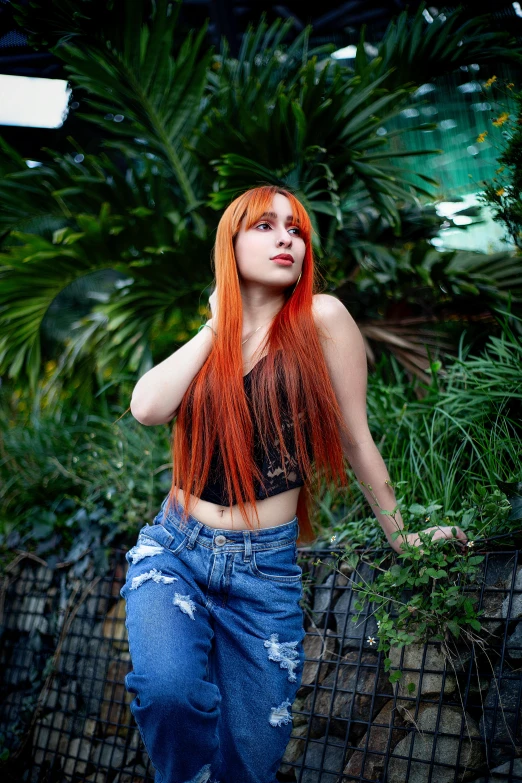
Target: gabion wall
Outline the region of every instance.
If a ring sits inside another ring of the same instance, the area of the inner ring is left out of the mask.
[[[327,562],[335,550],[320,553],[302,549],[299,553],[303,569],[306,660],[301,687],[293,707],[293,731],[277,779],[297,783],[342,783],[346,781],[432,783],[522,781],[522,562],[518,551],[487,553],[481,581],[473,590],[486,614],[483,629],[484,649],[460,649],[457,661],[446,663],[438,643],[408,647],[391,655],[394,664],[406,672],[402,680],[393,688],[382,668],[383,654],[376,652],[377,626],[369,610],[354,624],[355,582],[373,580],[374,570],[362,563],[354,574],[346,564],[334,572]],[[79,580],[66,568],[51,568],[23,557],[4,581],[0,666],[0,756],[6,747],[11,753],[0,769],[2,783],[66,783],[146,783],[155,777],[129,709],[130,695],[125,692],[123,680],[131,665],[126,637],[124,600],[119,597],[127,565],[122,551],[114,551],[110,571],[104,578],[91,578],[87,572]],[[409,696],[408,683],[415,683],[415,693]]]

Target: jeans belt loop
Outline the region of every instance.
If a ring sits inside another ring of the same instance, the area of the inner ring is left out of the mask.
[[[203,525],[199,520],[194,527],[187,544],[187,549],[193,549],[198,535]]]
[[[249,531],[243,531],[243,535],[245,544],[244,562],[248,563],[250,561],[252,553],[251,538]]]

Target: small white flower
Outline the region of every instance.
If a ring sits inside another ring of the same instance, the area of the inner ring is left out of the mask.
[[[332,544],[336,539],[336,535],[334,534],[331,538],[330,540]]]
[[[376,641],[374,637],[370,636],[367,639],[367,644],[372,645],[376,644]]]
[[[467,543],[467,547],[471,548],[472,547],[474,546],[474,541],[470,540]]]
[[[377,620],[376,623],[378,629],[380,629],[380,627],[381,621],[379,620]]]

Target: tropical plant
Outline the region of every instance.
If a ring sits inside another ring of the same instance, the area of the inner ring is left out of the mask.
[[[418,154],[398,147],[407,139],[407,129],[380,136],[376,130],[403,107],[415,85],[424,43],[416,32],[411,40],[405,18],[390,27],[382,43],[390,67],[383,68],[380,56],[367,63],[365,78],[360,56],[354,71],[330,59],[333,46],[309,47],[310,27],[289,42],[291,22],[261,23],[246,32],[238,58],[231,58],[225,41],[218,54],[204,48],[204,31],[183,35],[177,27],[179,4],[125,1],[123,8],[92,1],[81,4],[56,2],[14,5],[35,46],[46,44],[62,60],[83,110],[75,116],[79,128],[88,123],[99,131],[89,138],[87,149],[70,137],[73,152],[64,154],[45,149],[42,164],[28,168],[24,159],[2,142],[0,190],[2,243],[0,262],[0,371],[15,379],[27,376],[34,391],[46,360],[57,360],[56,383],[77,383],[85,403],[122,368],[141,374],[153,364],[152,344],[160,341],[168,352],[194,328],[186,314],[199,315],[200,296],[210,276],[206,267],[219,210],[237,190],[265,181],[292,187],[310,211],[316,230],[316,250],[328,280],[330,271],[353,262],[353,254],[343,253],[353,234],[352,215],[379,214],[395,236],[400,233],[401,211],[432,195],[433,180],[399,168],[398,158]],[[443,30],[444,45],[437,59],[436,75],[454,68],[457,45],[459,61],[488,59],[492,51],[512,58],[519,51],[496,32],[480,52],[476,25],[449,24]],[[57,305],[71,300],[80,280],[91,280],[92,309],[69,320],[65,350],[52,321]],[[412,69],[393,84],[392,48],[403,51],[407,38]],[[424,23],[417,13],[412,23],[417,32]]]
[[[519,382],[522,344],[513,327],[518,319],[504,317],[501,337],[491,336],[485,350],[473,357],[462,346],[459,356],[448,365],[443,385],[434,372],[426,396],[416,400],[415,390],[394,358],[382,357],[377,372],[369,376],[368,409],[371,432],[388,466],[406,528],[415,533],[429,525],[460,525],[472,539],[498,539],[503,546],[517,534],[520,538],[522,430],[520,423],[522,396]],[[102,564],[105,550],[136,532],[153,514],[171,483],[169,427],[141,427],[132,417],[112,422],[107,410],[95,415],[51,396],[36,414],[26,400],[4,388],[0,398],[0,417],[11,424],[0,433],[0,557],[12,557],[13,550],[30,547],[36,554],[55,555],[61,559],[95,557]],[[344,490],[325,484],[317,494],[313,522],[320,533],[316,548],[338,546],[368,550],[387,546],[381,530],[369,510],[352,474],[352,489]],[[132,385],[130,377],[117,380],[129,392]]]
[[[508,237],[515,245],[520,253],[522,247],[522,91],[514,91],[514,82],[500,83],[496,76],[489,80],[488,87],[508,95],[515,102],[515,116],[511,116],[508,111],[502,111],[492,121],[494,128],[502,128],[502,142],[498,157],[499,167],[491,182],[484,182],[484,190],[480,197],[482,202],[489,205],[492,210],[493,219],[504,225]],[[492,130],[487,129],[480,135],[477,141],[482,143]]]

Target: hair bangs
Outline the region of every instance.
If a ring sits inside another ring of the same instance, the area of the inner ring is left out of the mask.
[[[300,228],[302,238],[308,243],[312,228],[308,214],[296,197],[290,191],[274,186],[262,186],[248,191],[240,197],[238,206],[241,210],[241,214],[237,214],[234,230],[234,237],[239,231],[241,223],[245,219],[245,230],[249,229],[263,218],[271,209],[274,196],[278,193],[287,197],[290,202],[292,211],[291,222]]]

